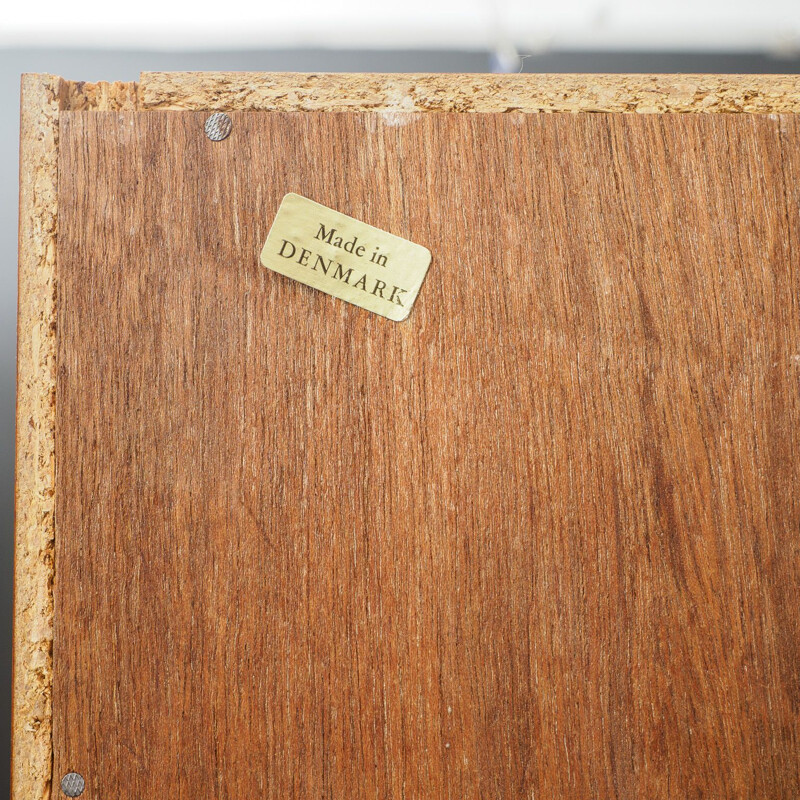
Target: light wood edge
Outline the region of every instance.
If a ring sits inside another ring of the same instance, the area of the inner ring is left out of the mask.
[[[651,113],[697,112],[800,113],[800,76],[672,75],[423,75],[256,73],[142,73],[139,83],[85,83],[43,74],[23,75],[21,89],[19,262],[16,477],[14,655],[12,745],[12,800],[50,800],[52,792],[52,667],[55,510],[54,467],[57,266],[56,261],[59,114],[64,111],[221,110],[423,112],[628,112]]]
[[[65,110],[116,110],[137,108],[136,84],[91,84],[65,81],[55,76],[32,74],[21,77],[19,230],[15,522],[15,558],[11,794],[12,800],[48,800],[51,796],[52,770],[52,666],[54,546],[54,436],[55,414],[57,270],[56,258],[59,113]]]
[[[447,74],[381,74],[198,72],[142,72],[139,83],[139,105],[142,110],[355,111],[400,112],[590,112],[685,113],[732,112],[757,113],[800,113],[800,75],[676,75],[521,74],[517,75]]]

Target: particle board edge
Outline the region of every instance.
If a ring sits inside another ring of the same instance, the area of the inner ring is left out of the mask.
[[[800,75],[604,74],[419,74],[199,72],[141,72],[138,91],[141,110],[161,110],[280,111],[465,112],[523,112],[716,113],[800,113]]]
[[[14,609],[11,792],[13,800],[46,800],[51,797],[52,765],[52,644],[53,635],[55,407],[57,266],[56,262],[59,114],[65,110],[131,110],[137,107],[136,83],[92,83],[67,81],[50,74],[24,74],[21,79],[20,129],[16,435]]]

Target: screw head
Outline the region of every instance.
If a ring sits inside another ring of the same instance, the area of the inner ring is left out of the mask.
[[[74,772],[65,774],[61,781],[61,789],[64,794],[69,797],[78,797],[85,791],[85,780],[81,774]]]
[[[222,112],[217,112],[210,115],[207,119],[204,126],[205,132],[209,139],[213,141],[222,141],[228,137],[232,128],[232,122],[229,116]]]

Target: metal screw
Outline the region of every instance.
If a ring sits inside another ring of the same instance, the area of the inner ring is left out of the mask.
[[[85,780],[81,774],[74,772],[65,774],[61,781],[61,789],[64,794],[69,797],[78,797],[84,792],[85,786]]]
[[[221,112],[217,112],[210,115],[205,122],[205,132],[209,139],[213,141],[222,141],[228,137],[232,128],[232,122],[230,118],[227,114]]]

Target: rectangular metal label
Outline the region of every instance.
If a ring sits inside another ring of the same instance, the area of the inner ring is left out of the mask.
[[[265,267],[338,298],[393,320],[400,321],[408,316],[430,264],[431,254],[427,248],[381,230],[294,193],[289,193],[284,197],[261,253],[261,262]]]

